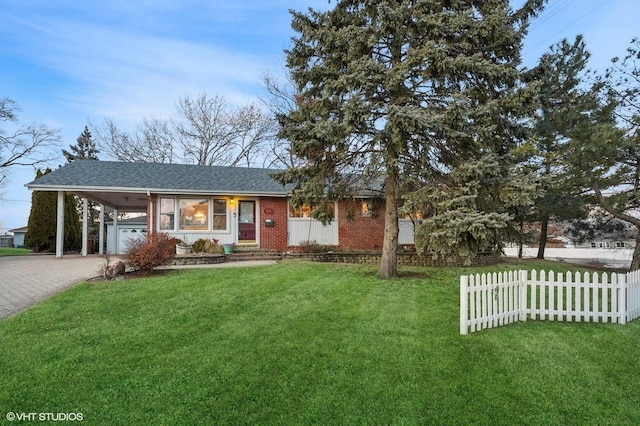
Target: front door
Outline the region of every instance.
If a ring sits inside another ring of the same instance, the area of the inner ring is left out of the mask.
[[[241,200],[239,202],[238,233],[239,231],[238,240],[239,243],[255,243],[256,241],[255,201],[247,200]]]

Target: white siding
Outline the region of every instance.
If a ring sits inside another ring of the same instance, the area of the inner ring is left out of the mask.
[[[399,238],[398,240],[399,244],[414,244],[415,240],[414,239],[414,226],[413,222],[409,219],[399,219]]]
[[[288,218],[288,245],[292,246],[296,246],[308,243],[313,243],[323,245],[338,245],[338,224],[337,220],[333,220],[330,224],[324,225],[319,221],[311,218]]]

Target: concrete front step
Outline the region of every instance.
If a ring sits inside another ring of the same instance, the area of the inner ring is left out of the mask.
[[[233,253],[229,254],[210,255],[206,254],[196,254],[180,255],[176,256],[173,262],[174,265],[184,265],[207,264],[228,262],[265,260],[276,261],[283,259],[283,254],[279,252],[266,249],[262,249],[256,246],[235,246]]]

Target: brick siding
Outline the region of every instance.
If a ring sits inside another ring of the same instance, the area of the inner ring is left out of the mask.
[[[377,206],[369,217],[362,216],[362,203],[359,201],[347,201],[339,202],[338,207],[338,224],[339,246],[341,250],[380,250],[383,244],[384,228],[384,204]]]
[[[261,197],[260,200],[260,221],[259,225],[260,235],[260,247],[266,249],[274,250],[284,252],[287,247],[288,208],[286,198],[270,197]],[[264,222],[268,220],[273,220],[273,227],[266,227]]]

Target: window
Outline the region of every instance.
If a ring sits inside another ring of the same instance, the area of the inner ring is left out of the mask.
[[[159,224],[160,230],[175,230],[175,199],[171,198],[160,198],[160,219]]]
[[[208,230],[209,228],[208,224],[209,212],[209,199],[180,199],[179,203],[180,211],[180,230]]]
[[[303,218],[312,217],[313,212],[317,209],[314,205],[314,207],[306,205],[301,206],[300,208],[296,208],[291,204],[289,204],[289,217],[294,218]],[[331,202],[327,202],[326,205],[328,216],[332,218],[335,217],[335,203]]]
[[[422,212],[418,212],[416,213],[408,213],[404,215],[404,219],[421,220],[422,220]]]
[[[291,204],[289,204],[289,217],[295,218],[306,217],[311,217],[312,211],[311,207],[307,205],[304,205],[298,208],[296,208]]]
[[[597,248],[597,244],[595,242],[591,242],[590,244],[591,248]]]
[[[371,217],[372,215],[372,207],[371,203],[367,202],[362,202],[361,207],[361,216],[364,217]]]
[[[227,199],[213,199],[213,230],[227,230]]]
[[[165,231],[211,231],[228,231],[227,208],[227,199],[208,198],[198,199],[160,198],[159,205],[159,229]],[[176,215],[179,218],[177,230],[175,222]],[[213,220],[209,219],[211,215]]]
[[[625,247],[625,243],[621,241],[617,241],[616,244],[616,248],[623,248]]]

